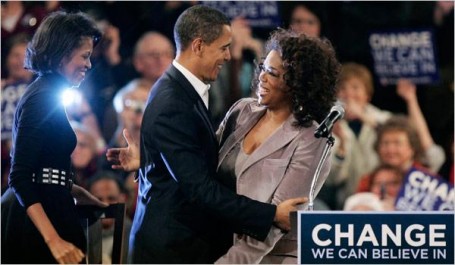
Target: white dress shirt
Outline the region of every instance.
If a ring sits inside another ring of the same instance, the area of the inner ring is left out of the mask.
[[[206,84],[198,78],[192,73],[190,71],[180,64],[175,60],[173,60],[172,64],[184,75],[191,84],[202,99],[207,109],[208,109],[208,103],[209,97],[208,92],[210,88],[210,84]]]

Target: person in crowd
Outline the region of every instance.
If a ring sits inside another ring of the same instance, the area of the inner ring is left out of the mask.
[[[96,133],[100,135],[100,139],[110,139],[105,136],[104,124],[110,117],[105,117],[105,113],[106,109],[111,103],[114,95],[130,78],[131,71],[127,60],[120,54],[121,38],[119,29],[108,20],[107,15],[103,9],[104,3],[100,3],[90,2],[94,4],[89,8],[85,8],[88,15],[92,17],[103,34],[102,38],[92,54],[92,58],[93,70],[87,75],[86,79],[80,88],[92,110],[93,116],[99,128]]]
[[[89,179],[87,190],[101,201],[108,204],[125,203],[126,199],[125,188],[121,179],[120,179],[111,172],[107,171],[99,171]],[[111,264],[111,262],[114,234],[114,220],[109,218],[104,218],[101,220],[102,226],[102,264]],[[124,228],[122,248],[122,263],[125,264],[131,263],[127,261],[128,254],[128,240],[132,224],[130,219],[127,215],[124,220]]]
[[[346,211],[385,211],[384,206],[378,195],[375,194],[371,192],[363,192],[359,193],[356,193],[352,195],[347,198],[344,204],[343,210]]]
[[[221,146],[218,165],[218,177],[225,185],[238,193],[266,203],[277,204],[288,198],[309,195],[313,176],[325,145],[325,140],[314,138],[314,132],[319,122],[323,120],[336,100],[336,84],[339,68],[333,47],[328,41],[284,30],[277,30],[271,36],[266,46],[267,57],[259,66],[259,71],[255,81],[257,98],[240,99],[231,109],[226,116],[217,133]],[[263,243],[249,236],[237,234],[234,244],[224,256],[219,259],[217,263],[241,264],[270,263],[297,263],[297,232],[285,233],[280,228],[272,228]],[[325,161],[316,188],[316,194],[322,186],[329,172],[331,161]]]
[[[133,62],[134,67],[140,75],[145,86],[151,88],[171,64],[175,53],[174,47],[169,39],[161,33],[153,31],[150,31],[143,34],[137,42],[134,49]]]
[[[422,162],[432,173],[437,173],[445,161],[445,154],[443,148],[435,143],[431,135],[426,121],[420,107],[416,92],[416,85],[407,79],[399,79],[397,83],[397,94],[406,102],[407,110],[410,121],[416,130],[420,142],[424,153]]]
[[[373,170],[378,164],[378,158],[374,148],[374,143],[376,140],[376,129],[377,125],[383,123],[391,116],[390,112],[379,109],[370,103],[374,91],[372,74],[365,66],[355,63],[344,63],[341,72],[339,79],[339,85],[338,98],[344,106],[345,110],[344,118],[334,125],[333,132],[335,139],[334,151],[332,154],[332,167],[329,175],[326,189],[330,187],[335,190],[327,195],[331,197],[323,200],[329,199],[328,204],[337,209],[341,209],[346,198],[354,193],[360,178],[365,174]],[[334,198],[336,202],[331,202]]]
[[[40,75],[27,89],[17,107],[13,129],[12,162],[9,178],[9,188],[1,198],[1,211],[2,263],[78,263],[83,260],[86,240],[75,209],[75,199],[78,204],[90,203],[100,206],[107,206],[78,185],[72,185],[70,169],[71,160],[70,156],[76,145],[76,137],[71,127],[60,99],[60,93],[68,86],[79,86],[91,66],[90,55],[100,36],[100,32],[89,18],[81,13],[68,14],[63,12],[56,12],[48,16],[39,27],[27,49],[25,64],[26,68]]]
[[[10,38],[5,46],[8,46],[5,65],[5,75],[2,75],[1,84],[1,147],[1,175],[2,179],[1,183],[2,193],[7,189],[7,180],[10,168],[10,151],[12,135],[12,130],[15,110],[19,100],[24,93],[27,86],[33,79],[33,73],[24,69],[24,62],[26,49],[29,39],[27,35],[21,34]]]
[[[88,101],[84,93],[77,89],[70,88],[65,91],[61,97],[62,101],[65,105],[66,112],[69,120],[81,124],[89,130],[90,130],[94,140],[93,146],[96,150],[96,154],[99,155],[105,152],[106,148],[106,143],[104,139],[101,134],[100,128],[95,114],[92,110],[91,106]]]
[[[413,167],[436,174],[445,162],[445,154],[443,148],[435,144],[431,135],[424,117],[421,111],[417,98],[416,91],[416,87],[410,80],[404,79],[400,79],[397,83],[397,94],[403,98],[407,106],[409,119],[398,117],[383,128],[379,129],[377,142],[375,148],[379,156],[380,163],[400,167],[405,173],[412,167]],[[365,175],[360,181],[358,185],[358,190],[364,190],[367,185],[369,175]],[[397,124],[404,119],[403,124]]]
[[[299,33],[303,33],[309,36],[313,37],[317,37],[321,36],[322,23],[320,18],[315,11],[315,7],[311,6],[311,3],[298,3],[292,8],[289,24],[289,28]]]
[[[401,115],[395,115],[388,120],[377,129],[377,139],[374,146],[380,160],[380,163],[383,164],[399,168],[404,173],[408,172],[412,167],[422,171],[431,173],[431,170],[424,163],[426,155],[419,137],[418,133],[413,124],[407,116]],[[360,178],[360,181],[357,186],[357,192],[368,191],[371,181],[371,174],[366,174]]]
[[[375,194],[380,198],[383,203],[383,208],[386,210],[395,210],[394,204],[398,196],[403,183],[404,177],[403,171],[399,168],[384,164],[377,167],[370,173],[371,177],[369,185],[369,191]]]
[[[140,163],[138,174],[139,184],[139,193],[130,242],[132,262],[147,263],[153,262],[164,263],[205,263],[214,262],[229,246],[230,231],[235,231],[261,240],[265,239],[273,224],[285,230],[290,230],[289,212],[296,209],[296,205],[306,202],[306,198],[298,198],[287,200],[277,206],[252,200],[244,196],[237,195],[215,179],[218,153],[218,144],[208,116],[208,82],[215,80],[223,64],[230,59],[231,30],[229,21],[226,16],[217,10],[203,5],[196,5],[183,12],[175,24],[174,32],[177,49],[177,55],[171,66],[153,87],[144,115],[141,132]],[[109,160],[121,159],[118,149],[108,151],[107,155]],[[124,149],[135,149],[135,162],[138,158],[137,144]],[[121,164],[113,167],[122,168]]]
[[[25,54],[26,48],[29,42],[29,37],[24,34],[18,34],[8,39],[8,40],[5,44],[8,50],[6,54],[5,71],[5,75],[2,75],[2,81],[1,85],[3,89],[6,86],[15,84],[16,83],[30,83],[33,77],[33,73],[24,69],[24,64]]]
[[[150,91],[151,87],[170,65],[175,52],[172,44],[167,37],[158,32],[152,31],[148,31],[142,35],[136,43],[134,48],[134,52],[132,57],[132,61],[135,71],[139,76],[130,81],[122,87],[128,86],[129,82],[136,82]],[[105,110],[104,129],[104,134],[110,138],[120,136],[117,140],[123,141],[122,138],[122,132],[117,130],[121,125],[115,122],[115,118],[118,114],[117,110],[112,108],[112,104]]]
[[[151,88],[148,82],[140,78],[136,78],[130,82],[116,93],[113,103],[117,116],[118,125],[114,134],[108,146],[111,148],[125,147],[127,144],[123,135],[123,129],[126,129],[133,139],[140,140],[140,132],[144,109],[145,109],[147,98]],[[127,193],[126,207],[127,215],[133,218],[136,206],[136,201],[138,189],[137,182],[134,181],[135,172],[115,171],[115,172],[124,182]],[[101,159],[101,167],[105,170],[112,170],[110,164],[106,159],[104,155]]]
[[[92,130],[80,123],[74,121],[70,121],[71,126],[75,133],[77,139],[77,143],[75,148],[71,155],[71,161],[74,172],[74,183],[82,187],[87,188],[87,183],[89,179],[97,170],[97,162],[98,158],[96,144],[96,137]]]
[[[29,1],[3,1],[1,4],[1,43],[2,41],[1,50],[2,55],[7,54],[8,45],[3,45],[8,42],[12,38],[14,38],[18,35],[25,35],[30,39],[48,12],[41,6]],[[4,75],[5,63],[5,57],[1,56],[2,76]]]

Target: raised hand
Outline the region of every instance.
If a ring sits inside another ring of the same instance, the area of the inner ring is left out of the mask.
[[[132,171],[139,169],[140,163],[140,151],[137,143],[130,135],[128,131],[125,128],[123,131],[123,135],[126,141],[128,146],[123,148],[111,148],[107,150],[106,155],[108,161],[112,163],[112,168],[127,171],[127,172]]]
[[[399,79],[397,83],[397,94],[401,97],[407,102],[416,101],[417,99],[416,91],[416,87],[414,83],[407,79]]]

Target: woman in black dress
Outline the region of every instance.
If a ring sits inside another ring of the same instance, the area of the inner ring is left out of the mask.
[[[75,201],[79,204],[95,204],[107,207],[84,189],[72,183],[70,156],[76,145],[76,137],[67,118],[65,109],[61,102],[61,93],[66,87],[78,87],[91,67],[90,56],[101,35],[94,22],[82,13],[69,14],[62,12],[56,12],[47,17],[39,27],[27,49],[25,63],[26,68],[38,74],[38,78],[29,86],[18,104],[15,115],[13,130],[13,145],[11,153],[12,163],[9,179],[9,188],[2,198],[2,222],[1,263],[78,263],[83,259],[86,246],[86,240],[76,212]]]

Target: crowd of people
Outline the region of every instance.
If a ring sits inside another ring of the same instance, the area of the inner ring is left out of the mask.
[[[2,5],[2,241],[13,242],[4,250],[12,254],[1,261],[15,262],[23,259],[16,246],[27,241],[29,247],[44,250],[37,256],[28,256],[26,262],[53,261],[76,263],[81,261],[85,247],[80,229],[69,231],[64,226],[75,227],[71,195],[83,202],[104,206],[122,201],[127,207],[126,231],[132,235],[130,241],[125,238],[123,262],[146,263],[156,262],[199,263],[296,263],[296,234],[289,233],[288,211],[304,208],[314,171],[324,143],[313,136],[314,130],[336,102],[345,108],[345,116],[332,127],[335,144],[316,186],[317,210],[392,210],[409,169],[419,169],[454,184],[453,147],[453,61],[447,61],[443,34],[451,31],[453,59],[453,2],[432,2],[431,17],[412,23],[434,27],[440,46],[440,85],[419,86],[403,78],[393,86],[381,87],[368,60],[343,53],[343,45],[329,17],[342,14],[327,10],[328,3],[297,2],[281,3],[282,19],[281,29],[270,28],[265,35],[241,16],[230,19],[220,12],[193,2],[144,2],[134,7],[125,2],[97,2],[89,3],[4,1]],[[112,236],[112,222],[103,221],[103,261],[110,262]],[[46,181],[45,170],[55,169],[63,186],[43,185],[44,189],[35,192],[33,182]],[[54,31],[52,20],[60,20],[62,36],[72,36],[75,41],[54,39],[43,28]],[[69,86],[78,86],[77,92],[67,97],[64,107],[60,93]],[[399,106],[383,103],[387,89]],[[13,234],[22,225],[28,227],[24,235],[13,240]],[[73,186],[63,175],[74,171]],[[71,33],[71,19],[81,28]],[[66,208],[52,204],[54,200],[65,202]],[[342,10],[352,3],[336,3]],[[56,194],[41,200],[43,192]],[[74,15],[58,11],[84,11]],[[66,213],[64,220],[55,212]],[[171,234],[179,230],[179,237]],[[59,46],[51,47],[53,40]]]

